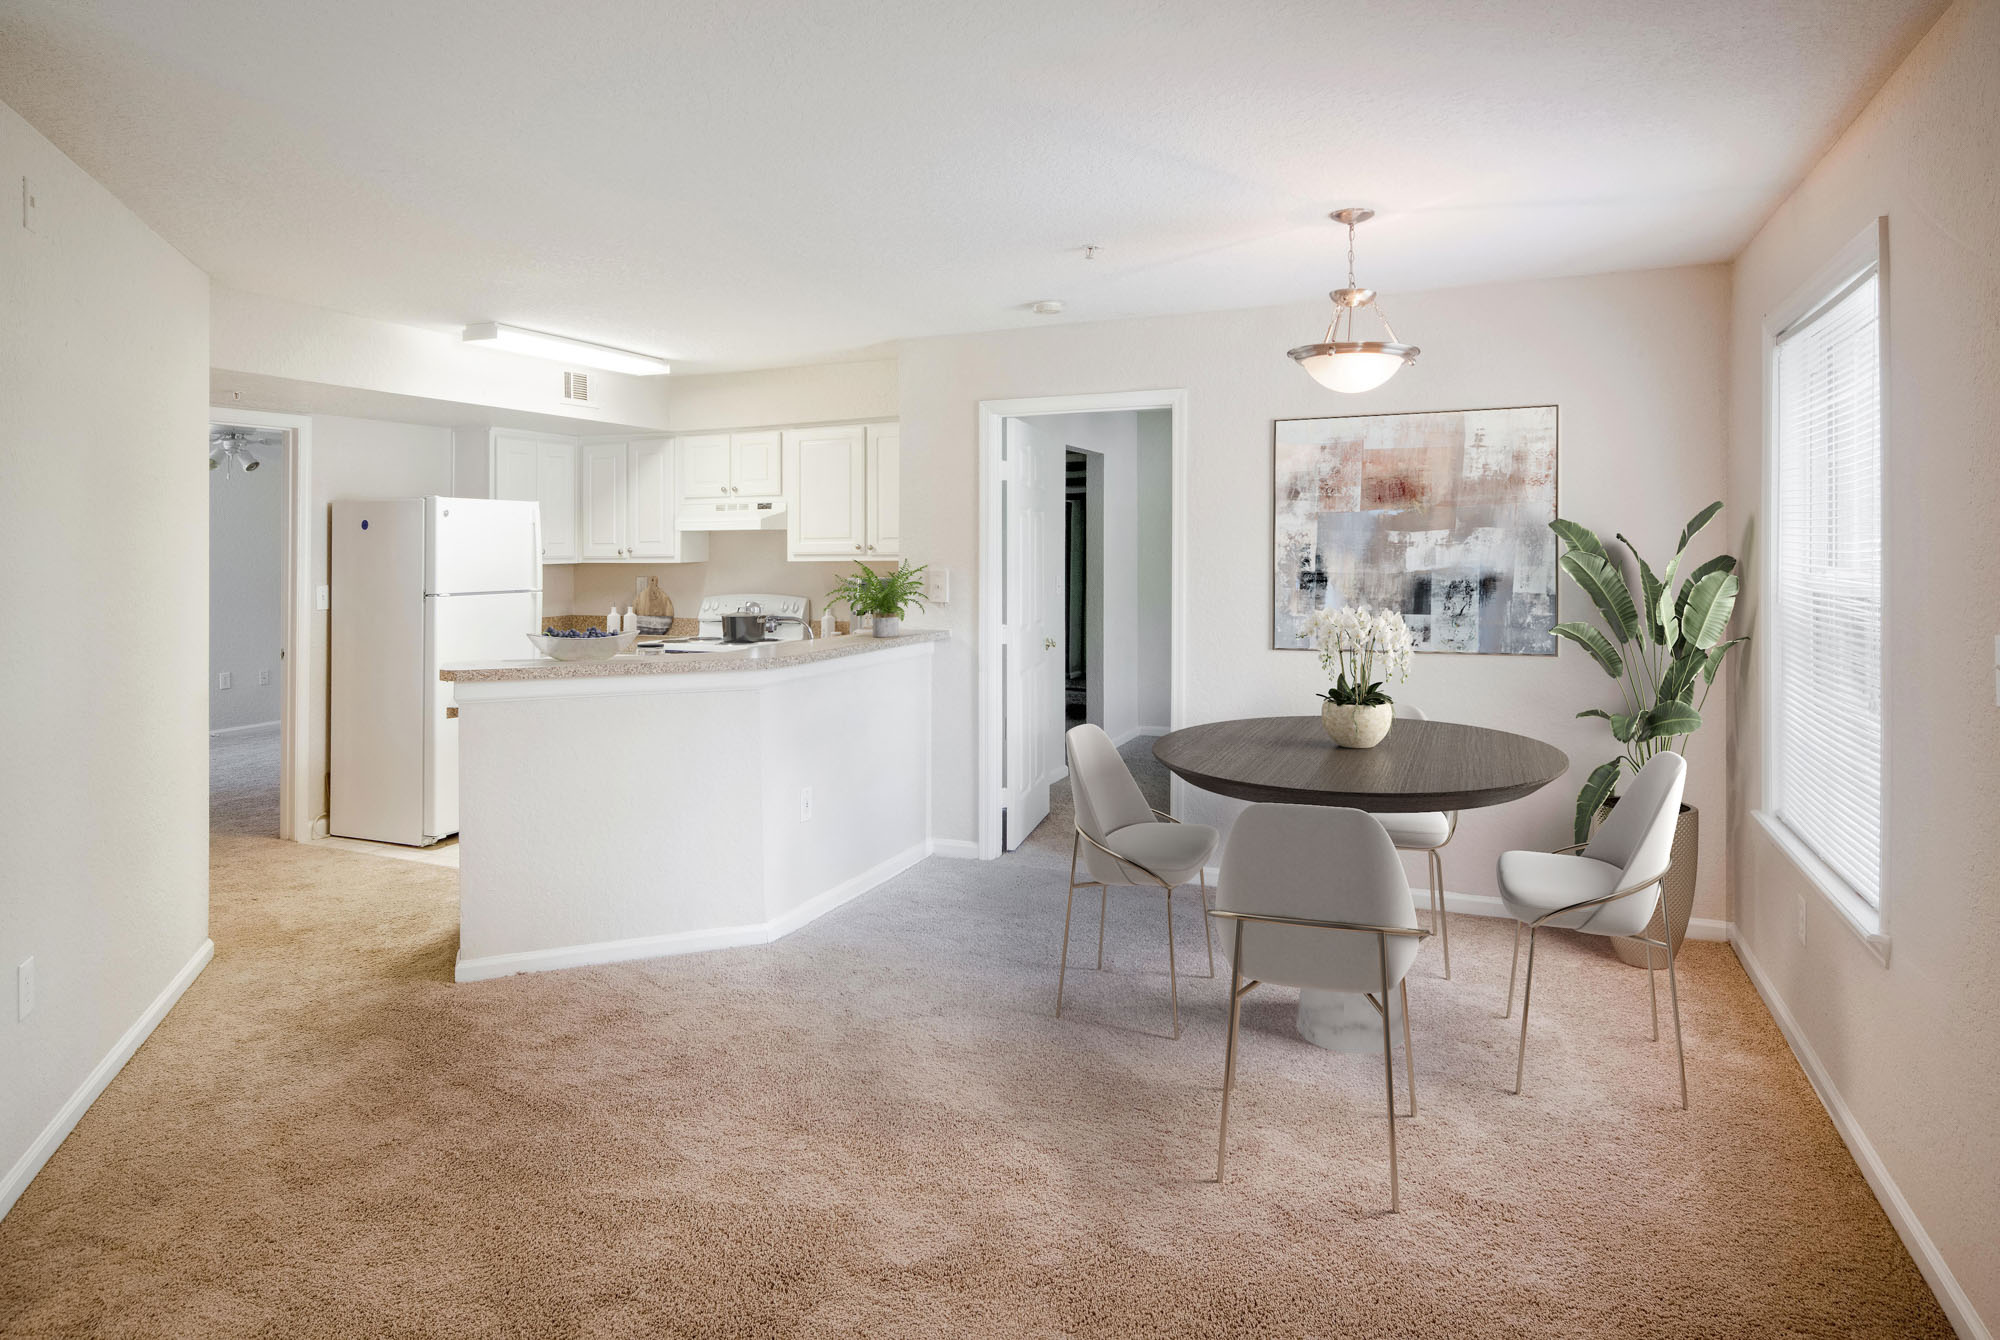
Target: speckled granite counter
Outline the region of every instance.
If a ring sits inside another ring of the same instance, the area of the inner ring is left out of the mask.
[[[442,680],[461,684],[578,679],[765,670],[797,666],[948,639],[945,630],[914,629],[892,638],[857,635],[752,644],[739,650],[699,653],[634,653],[605,660],[563,662],[542,658],[447,666],[439,672]]]

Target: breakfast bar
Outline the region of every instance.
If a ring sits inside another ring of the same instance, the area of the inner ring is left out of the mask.
[[[928,852],[932,658],[941,631],[918,630],[887,638],[856,636],[769,643],[698,656],[632,654],[601,661],[509,661],[445,667],[458,710],[460,765],[460,942],[457,981],[767,942],[797,928],[920,861]]]

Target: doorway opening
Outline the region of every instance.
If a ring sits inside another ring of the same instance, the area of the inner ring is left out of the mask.
[[[1098,725],[1131,755],[1150,763],[1146,742],[1177,722],[1183,621],[1179,606],[1184,470],[1184,394],[1174,390],[982,404],[982,555],[979,831],[980,856],[989,858],[1022,845],[1053,815],[1066,843],[1070,809],[1063,735],[1080,721]],[[1164,775],[1140,778],[1160,788],[1163,809],[1173,798]]]
[[[301,700],[307,678],[298,651],[309,643],[300,631],[307,607],[297,586],[307,569],[298,548],[303,536],[309,420],[302,416],[217,410],[209,431],[210,622],[209,626],[210,832],[309,840],[311,827],[294,812],[305,791],[297,774],[306,753],[297,737],[307,718]]]

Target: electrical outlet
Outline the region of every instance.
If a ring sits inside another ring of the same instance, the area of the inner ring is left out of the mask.
[[[230,690],[233,686],[233,672],[224,671],[217,674],[217,685],[220,690]]]
[[[812,791],[809,786],[801,790],[801,821],[810,821],[813,817],[813,808]]]
[[[23,228],[35,232],[37,224],[38,204],[36,192],[29,178],[24,176],[21,180],[21,219]]]
[[[257,675],[257,686],[268,686],[271,682],[271,672],[268,668],[258,670]]]
[[[31,956],[19,963],[17,971],[17,993],[18,1019],[24,1021],[33,1012],[36,1002],[36,980],[35,959]]]
[[[926,595],[929,602],[936,604],[949,604],[949,591],[950,585],[948,569],[937,568],[926,572]]]
[[[1804,895],[1795,895],[1795,931],[1798,942],[1802,946],[1807,945],[1808,935],[1807,903]]]

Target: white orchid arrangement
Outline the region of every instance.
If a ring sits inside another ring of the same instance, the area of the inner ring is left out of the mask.
[[[1319,609],[1306,620],[1306,635],[1317,649],[1324,671],[1334,682],[1332,688],[1318,696],[1334,704],[1362,706],[1386,704],[1392,701],[1381,689],[1382,682],[1390,678],[1406,682],[1410,671],[1415,638],[1400,613],[1392,609],[1372,610],[1366,605],[1356,608]]]

